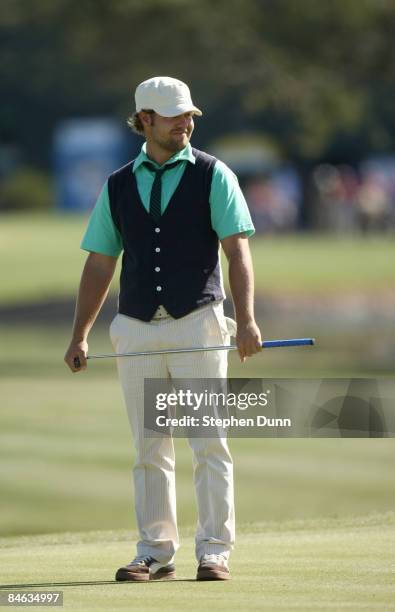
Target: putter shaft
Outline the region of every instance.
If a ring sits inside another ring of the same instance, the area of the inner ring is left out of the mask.
[[[148,351],[136,352],[103,354],[95,355],[88,355],[86,359],[99,359],[121,357],[132,357],[158,355],[198,352],[203,352],[221,350],[237,350],[237,346],[233,345],[218,345],[220,346],[198,347],[171,349],[165,349],[154,351]],[[313,345],[315,344],[315,338],[298,338],[295,339],[269,340],[262,342],[262,348],[268,348],[291,347]]]

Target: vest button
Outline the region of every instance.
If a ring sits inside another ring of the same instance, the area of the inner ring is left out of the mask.
[[[155,230],[156,233],[159,233],[160,232],[160,228],[158,227],[156,227]]]
[[[158,247],[156,247],[155,250],[155,252],[159,253],[161,249]]]
[[[155,267],[155,271],[158,272],[160,271],[160,267]]]
[[[158,292],[162,290],[162,287],[161,286],[157,286],[156,289]]]

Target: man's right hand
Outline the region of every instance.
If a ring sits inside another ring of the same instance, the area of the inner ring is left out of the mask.
[[[87,258],[81,278],[73,324],[73,330],[71,334],[72,340],[64,358],[65,362],[73,373],[87,369],[87,362],[88,344],[86,340],[103,303],[107,295],[117,262],[117,258],[93,252],[90,252]]]
[[[65,355],[64,360],[65,362],[73,373],[76,373],[87,369],[87,361],[86,357],[88,353],[88,344],[86,341],[82,341],[78,342],[72,341]]]

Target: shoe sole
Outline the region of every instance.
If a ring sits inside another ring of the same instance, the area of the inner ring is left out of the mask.
[[[202,569],[197,573],[196,580],[199,581],[203,581],[226,580],[230,580],[231,578],[229,572],[225,572],[220,570],[206,569]]]
[[[117,571],[115,578],[116,581],[127,582],[147,582],[155,580],[156,581],[174,580],[176,577],[175,571],[166,572],[161,569],[154,574],[144,573],[133,573],[126,570],[121,569]]]
[[[161,573],[162,570],[157,570],[159,571],[154,574],[150,574],[149,579],[149,580],[154,581],[163,581],[172,580],[176,579],[176,574],[173,570],[173,572],[165,572]]]

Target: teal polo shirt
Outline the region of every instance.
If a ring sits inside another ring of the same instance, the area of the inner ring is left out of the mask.
[[[255,232],[247,204],[238,183],[237,176],[222,162],[217,160],[214,166],[209,200],[211,211],[211,223],[220,240],[232,235],[243,232],[249,237]],[[102,189],[91,215],[86,231],[81,244],[82,249],[115,257],[119,256],[123,249],[121,236],[113,222],[110,209],[107,181]],[[161,211],[164,212],[182,177],[188,163],[195,164],[195,158],[192,152],[192,148],[189,143],[185,148],[174,155],[164,165],[179,161],[178,165],[165,172],[162,177],[162,188]],[[151,189],[155,176],[142,162],[149,161],[159,168],[160,166],[148,158],[146,151],[146,143],[144,143],[140,153],[134,162],[132,170],[135,175],[138,191],[144,206],[148,212]]]

